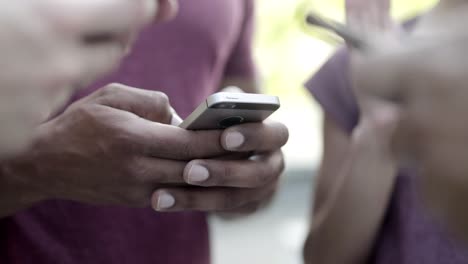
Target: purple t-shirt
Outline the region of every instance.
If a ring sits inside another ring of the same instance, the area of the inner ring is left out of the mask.
[[[98,207],[68,201],[52,200],[37,205],[13,216],[0,220],[0,263],[31,264],[80,264],[84,263],[141,264],[149,263],[180,264],[206,264],[210,262],[208,232],[205,214],[189,212],[183,213],[157,213],[150,209],[132,209],[121,207]],[[162,91],[168,94],[175,109],[183,116],[188,115],[205,97],[219,89],[220,83],[224,77],[253,78],[254,68],[251,53],[251,42],[253,15],[253,0],[180,0],[180,13],[175,20],[167,24],[150,26],[142,35],[131,54],[116,73],[77,95],[75,99],[89,94],[105,83],[118,82],[136,87]]]
[[[457,264],[468,263],[468,249],[463,247],[453,239],[449,235],[429,214],[422,205],[416,187],[416,175],[408,170],[401,170],[397,178],[396,184],[392,194],[391,200],[379,232],[368,263],[377,264],[437,264],[444,263]],[[326,115],[345,131],[350,134],[359,121],[359,109],[352,91],[350,79],[348,74],[349,64],[349,58],[347,52],[343,49],[336,53],[318,72],[306,85],[323,108]]]

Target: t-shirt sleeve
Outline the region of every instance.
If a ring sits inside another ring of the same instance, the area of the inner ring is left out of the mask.
[[[240,78],[251,79],[255,79],[256,71],[253,53],[253,38],[255,23],[255,11],[254,0],[244,0],[244,14],[243,18],[241,31],[237,42],[234,47],[229,57],[225,72],[226,77]]]
[[[317,101],[322,107],[326,115],[336,122],[344,131],[351,133],[357,124],[359,119],[359,109],[354,94],[353,94],[351,81],[349,75],[349,57],[346,49],[340,49],[337,53],[332,56],[306,84],[307,89],[310,91]]]

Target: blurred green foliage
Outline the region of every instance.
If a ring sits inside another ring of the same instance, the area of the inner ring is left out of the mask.
[[[315,10],[324,15],[342,21],[344,16],[344,0],[312,0],[308,1],[300,0],[256,0],[258,17],[256,43],[255,48],[265,87],[267,92],[280,95],[284,98],[300,102],[305,95],[302,84],[328,57],[333,50],[333,46],[304,32],[298,12],[305,13],[307,6],[312,6]],[[393,13],[396,18],[401,19],[410,17],[422,12],[434,4],[436,0],[395,0],[393,4]]]

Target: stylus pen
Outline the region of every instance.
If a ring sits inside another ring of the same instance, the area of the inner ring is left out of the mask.
[[[339,22],[329,19],[325,18],[318,14],[314,12],[309,12],[306,18],[306,22],[311,25],[319,27],[325,29],[334,33],[345,40],[347,44],[357,49],[361,50],[365,50],[367,46],[364,40],[355,34],[350,30],[343,24]]]

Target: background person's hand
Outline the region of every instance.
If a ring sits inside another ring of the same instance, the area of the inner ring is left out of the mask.
[[[38,1],[32,0],[19,0],[17,1],[0,1],[0,52],[1,56],[0,65],[0,121],[0,155],[17,151],[25,147],[33,127],[47,118],[49,114],[63,104],[75,89],[86,85],[97,77],[114,69],[126,53],[132,37],[146,24],[157,18],[166,19],[173,15],[176,9],[176,1],[164,0],[159,1],[153,0],[51,0]]]
[[[187,185],[183,177],[185,168],[189,160],[221,156],[227,153],[220,145],[221,131],[207,131],[193,132],[169,125],[173,116],[173,111],[168,102],[168,97],[161,93],[137,89],[115,84],[102,89],[70,106],[62,115],[42,125],[35,131],[36,139],[34,146],[26,153],[2,164],[0,209],[9,208],[13,211],[18,205],[8,203],[20,202],[31,204],[44,199],[64,199],[93,204],[107,204],[127,206],[144,207],[149,205],[153,191],[162,186]]]
[[[394,138],[394,148],[401,157],[409,160],[420,169],[423,194],[426,202],[442,219],[446,220],[457,233],[467,240],[468,236],[468,215],[461,201],[468,199],[468,164],[465,160],[467,155],[468,141],[468,124],[463,118],[468,111],[468,80],[466,47],[468,43],[468,34],[463,27],[467,22],[468,4],[458,1],[442,1],[437,7],[422,18],[413,32],[399,39],[401,44],[391,46],[378,42],[383,45],[374,47],[371,53],[365,54],[358,63],[353,63],[353,78],[357,97],[376,97],[393,101],[401,107],[401,121]],[[377,25],[363,5],[364,10],[358,18],[367,23]],[[378,32],[372,36],[377,39],[384,36]],[[380,16],[389,17],[388,13],[382,12]]]

